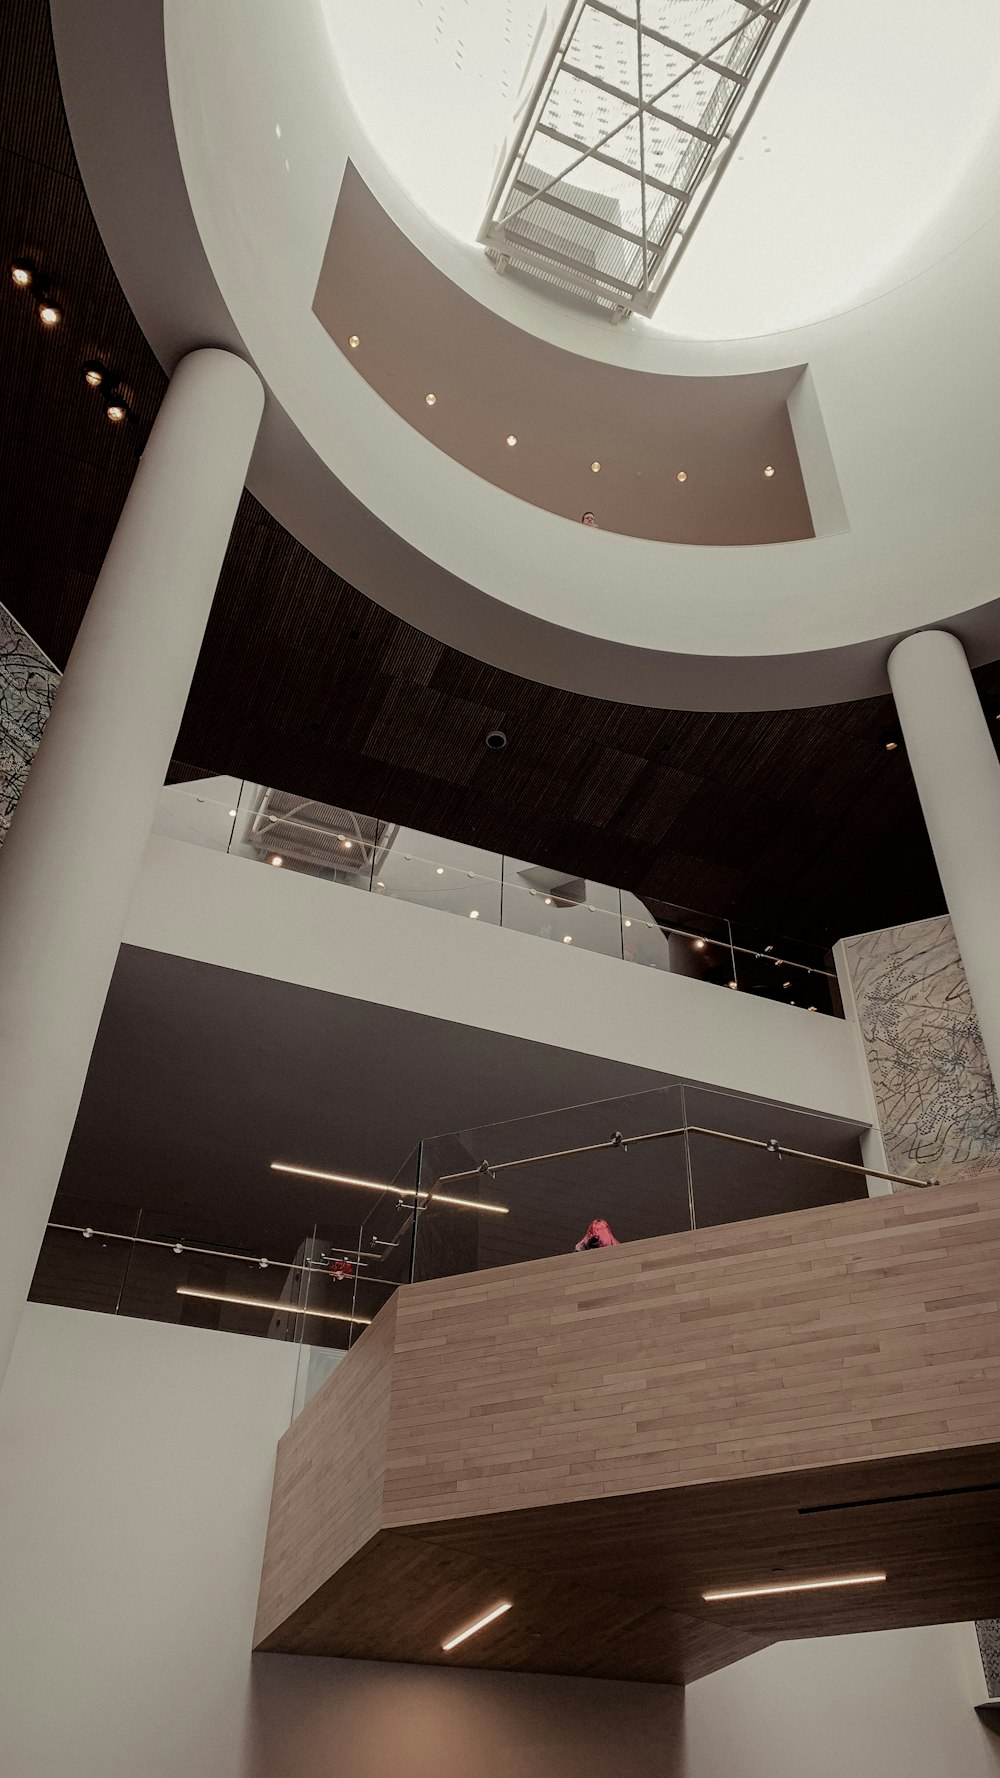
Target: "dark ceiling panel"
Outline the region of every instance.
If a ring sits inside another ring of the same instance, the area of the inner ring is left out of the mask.
[[[512,676],[451,650],[398,621],[308,554],[248,495],[243,498],[175,752],[192,770],[231,773],[646,894],[821,939],[939,912],[943,903],[904,751],[884,751],[895,716],[889,697],[822,709],[735,715],[652,710],[585,698]],[[6,259],[28,253],[51,277],[66,318],[54,333],[40,328],[31,299],[0,280],[0,475],[3,479],[2,598],[59,665],[65,661],[166,382],[114,276],[79,180],[60,98],[45,0],[10,0],[0,11],[0,66],[3,70],[0,221]],[[91,355],[110,363],[127,385],[136,423],[114,428],[80,374]],[[1000,706],[1000,668],[977,674],[991,718]],[[497,725],[509,735],[506,750],[487,750],[484,735]]]

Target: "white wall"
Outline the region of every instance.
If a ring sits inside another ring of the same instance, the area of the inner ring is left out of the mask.
[[[867,1123],[871,1115],[870,1089],[854,1035],[845,1022],[585,951],[395,900],[373,896],[156,835],[150,840],[123,939],[127,943],[528,1039]]]
[[[961,1664],[968,1626],[799,1643],[772,1649],[680,1693],[673,1689],[249,1654],[275,1444],[291,1408],[296,1348],[266,1341],[28,1304],[0,1403],[0,1593],[0,1773],[15,1778],[404,1778],[998,1778],[997,1746],[972,1713],[973,1679]]]

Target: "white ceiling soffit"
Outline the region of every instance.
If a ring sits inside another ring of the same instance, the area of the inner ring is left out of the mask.
[[[550,51],[520,110],[523,121],[502,166],[479,237],[501,269],[509,264],[596,303],[617,319],[633,312],[651,316],[673,275],[721,176],[729,163],[809,2],[803,0],[571,0]]]

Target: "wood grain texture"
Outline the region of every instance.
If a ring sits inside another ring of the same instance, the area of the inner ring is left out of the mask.
[[[315,1400],[328,1405],[281,1441],[272,1514],[286,1551],[266,1566],[257,1644],[268,1648],[687,1681],[776,1638],[994,1615],[1000,1605],[1000,1197],[980,1181],[683,1234],[410,1287],[398,1293],[391,1335],[380,1319]],[[343,1422],[342,1403],[366,1341],[392,1344],[387,1426],[377,1414],[369,1460],[368,1543],[353,1539],[349,1563],[327,1560],[314,1526],[352,1512],[323,1481],[323,1428]],[[877,1567],[890,1573],[882,1586],[707,1605],[701,1594],[710,1588],[818,1578]],[[449,1658],[440,1641],[499,1594],[516,1600],[516,1610]],[[295,1526],[316,1562],[307,1578]]]

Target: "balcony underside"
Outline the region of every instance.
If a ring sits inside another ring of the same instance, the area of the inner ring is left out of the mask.
[[[993,1183],[982,1182],[772,1218],[413,1286],[399,1293],[280,1443],[257,1629],[258,1649],[687,1683],[776,1640],[1000,1615],[1000,1208]],[[704,1591],[838,1577],[884,1569],[885,1583],[711,1603]],[[440,1644],[502,1598],[513,1609],[449,1655]]]

